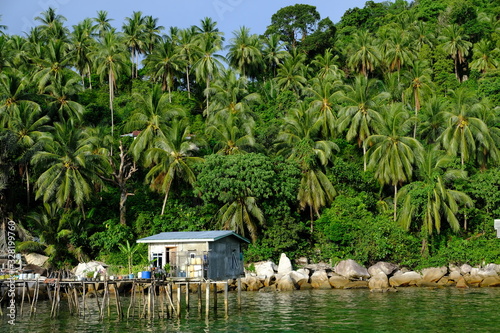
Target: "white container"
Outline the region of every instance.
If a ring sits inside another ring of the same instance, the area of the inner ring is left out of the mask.
[[[35,275],[34,273],[34,277],[37,281],[39,279],[41,275],[37,273]]]
[[[32,280],[35,278],[33,273],[29,273],[27,277],[27,279]]]
[[[138,278],[141,279],[142,277],[142,271],[139,271],[138,274]]]

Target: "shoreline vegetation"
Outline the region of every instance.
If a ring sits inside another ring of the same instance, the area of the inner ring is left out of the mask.
[[[135,11],[121,22],[113,22],[105,10],[70,27],[57,9],[49,8],[34,19],[39,25],[21,36],[8,34],[0,23],[0,253],[17,254],[37,253],[47,255],[47,267],[53,271],[68,271],[77,264],[95,259],[110,265],[121,275],[152,265],[145,246],[134,241],[165,231],[232,230],[252,241],[244,251],[245,263],[276,260],[285,252],[294,260],[305,256],[313,262],[340,262],[349,258],[367,267],[378,262],[393,262],[413,270],[446,266],[449,282],[455,271],[450,264],[483,267],[485,263],[500,264],[500,243],[492,224],[500,215],[500,9],[496,1],[476,0],[366,2],[365,7],[350,9],[335,23],[313,6],[301,4],[284,7],[270,17],[267,32],[256,36],[246,26],[232,32],[221,32],[212,18],[203,18],[197,26],[164,28],[156,17]]]

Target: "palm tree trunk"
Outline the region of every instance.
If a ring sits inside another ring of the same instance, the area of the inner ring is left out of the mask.
[[[397,219],[397,192],[398,194],[397,184],[395,184],[394,187],[394,207],[393,205],[394,213],[394,221],[398,220]]]
[[[310,229],[312,235],[313,232],[313,209],[311,205],[310,207]]]
[[[363,159],[364,169],[365,173],[367,171],[367,167],[366,152],[366,147],[364,143],[363,144]]]
[[[186,66],[186,78],[187,86],[188,94],[188,98],[190,98],[190,87],[189,72],[189,66]]]
[[[27,194],[27,205],[29,208],[30,204],[30,184],[29,169],[27,164],[26,163],[25,170],[26,168],[25,174],[26,172]]]
[[[206,92],[207,90],[206,97],[206,107],[207,113],[206,111],[207,117],[208,120],[209,116],[209,93],[210,81],[209,77],[207,77]]]
[[[126,225],[126,202],[128,197],[126,188],[124,187],[120,189],[120,195],[119,208],[120,220],[120,224],[124,226]]]
[[[166,189],[165,194],[165,195],[162,207],[161,215],[163,215],[165,210],[166,204],[168,198],[169,190],[171,186],[173,179],[173,177],[169,182]]]

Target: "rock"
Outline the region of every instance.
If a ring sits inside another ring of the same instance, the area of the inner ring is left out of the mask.
[[[47,274],[47,270],[44,268],[34,264],[29,264],[23,267],[23,272],[26,272],[35,274],[39,274],[42,276],[48,275]]]
[[[332,287],[336,289],[343,289],[350,281],[346,278],[341,276],[335,275],[336,276],[331,276],[329,279],[329,283],[331,286]]]
[[[35,265],[38,266],[42,267],[46,263],[49,258],[50,257],[46,256],[36,253],[29,253],[24,256],[27,264]]]
[[[256,277],[247,277],[245,283],[247,286],[246,290],[249,291],[257,291],[263,287],[264,287],[263,282],[262,284],[261,280]]]
[[[367,269],[359,264],[355,261],[351,259],[341,261],[336,265],[334,269],[335,273],[336,273],[349,279],[356,279],[369,278],[370,276]]]
[[[393,287],[402,287],[407,286],[414,285],[418,284],[416,283],[421,280],[421,276],[419,273],[412,271],[392,276],[389,280],[389,284]]]
[[[420,287],[437,288],[438,286],[439,285],[435,282],[432,282],[426,281],[422,279],[416,282],[416,286]]]
[[[469,288],[469,287],[464,277],[462,275],[457,282],[456,287],[459,288],[465,288],[465,289]]]
[[[368,288],[368,281],[351,281],[345,285],[344,288],[345,289],[364,289]]]
[[[304,267],[304,268],[309,270],[313,272],[318,271],[323,271],[328,272],[333,270],[333,268],[330,264],[324,263],[318,263],[316,264],[310,264]]]
[[[436,283],[440,286],[451,286],[456,284],[457,283],[453,280],[451,280],[448,276],[444,276]]]
[[[301,290],[308,290],[313,289],[312,285],[310,283],[306,282],[302,284],[301,284],[299,288]]]
[[[489,277],[498,277],[498,273],[490,266],[487,268],[485,268],[477,270],[476,274],[484,278]]]
[[[276,284],[270,286],[264,287],[258,290],[260,292],[273,292],[277,291],[276,286]]]
[[[379,271],[379,272],[371,277],[368,283],[368,286],[370,290],[384,290],[388,288],[389,288],[389,281],[387,276],[383,271]]]
[[[288,274],[296,285],[300,286],[304,283],[307,283],[309,280],[309,276],[302,273],[300,273],[296,271],[293,271]]]
[[[262,262],[254,263],[255,271],[256,275],[259,276],[269,276],[274,275],[277,268],[275,264],[271,261],[264,261],[266,262]]]
[[[305,266],[309,264],[309,261],[307,257],[300,257],[296,259],[295,260],[296,265],[301,266]]]
[[[434,268],[427,268],[422,270],[422,280],[426,282],[436,282],[440,280],[446,273],[447,275],[448,268],[443,266],[444,267]]]
[[[92,262],[78,264],[72,271],[72,273],[76,276],[84,276],[89,272],[99,272],[105,273],[107,265],[104,263],[96,261],[90,261]]]
[[[470,274],[472,275],[466,275],[464,276],[465,280],[469,286],[475,286],[477,287],[482,282],[484,278],[478,275],[474,275]]]
[[[463,264],[460,268],[460,272],[462,275],[470,273],[472,269],[472,266],[471,266],[467,264]]]
[[[452,271],[451,271],[449,275],[449,279],[454,281],[456,282],[463,276],[460,273],[460,271],[454,271],[456,270]]]
[[[293,270],[291,261],[290,260],[286,255],[285,253],[282,253],[279,261],[277,273],[280,274],[287,274],[291,272]]]
[[[484,267],[482,268],[485,270],[490,271],[494,271],[498,274],[500,274],[500,265],[491,263],[489,264],[488,264]]]
[[[330,285],[327,273],[323,270],[318,270],[320,271],[315,271],[310,278],[310,283],[313,288],[318,289],[331,289],[331,285]]]
[[[397,266],[391,263],[383,262],[377,262],[377,263],[373,265],[368,268],[368,272],[372,277],[376,275],[380,272],[382,272],[387,276],[391,275],[397,268]]]
[[[493,277],[495,276],[487,276],[489,277],[485,277],[483,281],[480,283],[480,287],[500,287],[500,278],[499,276]]]
[[[299,269],[296,272],[300,274],[302,274],[308,277],[309,277],[311,273],[309,269],[303,268]]]
[[[281,279],[277,281],[277,287],[276,287],[278,291],[292,291],[297,289],[295,286],[293,279],[289,276],[291,275],[284,275]]]
[[[274,275],[266,277],[262,278],[260,279],[263,280],[263,285],[266,287],[270,286],[276,283],[276,276]]]

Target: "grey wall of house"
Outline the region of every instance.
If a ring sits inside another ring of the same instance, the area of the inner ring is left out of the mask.
[[[239,277],[244,273],[243,262],[241,259],[241,250],[240,241],[234,237],[225,237],[225,238],[209,243],[209,251],[208,258],[209,262],[208,267],[207,278],[213,280],[225,280]]]

